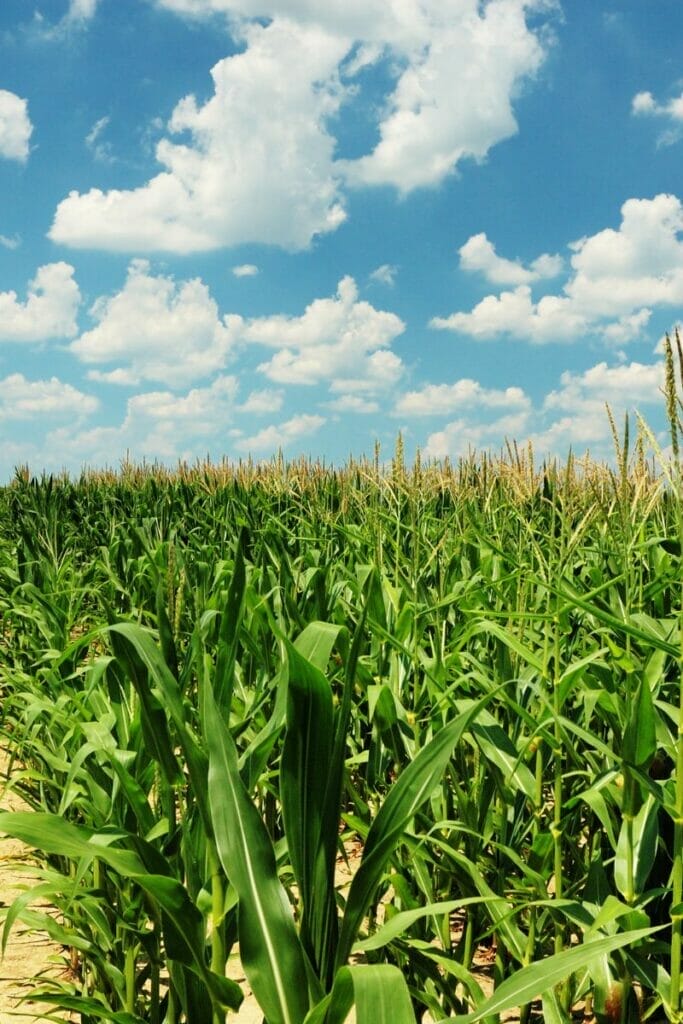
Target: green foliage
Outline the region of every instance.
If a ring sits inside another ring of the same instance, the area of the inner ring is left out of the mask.
[[[121,473],[68,480],[18,478],[0,493],[0,672],[2,744],[11,756],[11,783],[33,810],[0,816],[0,831],[21,838],[40,853],[35,885],[6,912],[3,945],[19,918],[70,949],[71,977],[39,987],[47,1006],[80,1012],[82,1021],[221,1024],[242,998],[225,967],[237,954],[269,1024],[340,1023],[353,1003],[359,1023],[445,1018],[492,1021],[509,1007],[559,1021],[588,998],[599,1022],[680,1018],[680,909],[683,874],[681,511],[673,476],[655,479],[638,438],[634,459],[615,432],[619,472],[587,464],[534,468],[531,452],[443,467],[407,466],[401,443],[386,474],[377,459],[337,472],[306,463],[182,468],[176,473],[126,466]],[[58,921],[43,908],[46,899],[61,912]]]

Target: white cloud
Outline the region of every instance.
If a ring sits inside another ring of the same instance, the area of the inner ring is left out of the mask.
[[[343,164],[351,184],[392,185],[404,193],[421,186],[437,185],[465,158],[483,159],[493,145],[517,132],[517,124],[511,103],[523,80],[537,73],[545,55],[542,44],[526,23],[526,10],[533,5],[517,0],[493,0],[484,7],[473,0],[454,0],[448,4],[427,3],[420,6],[420,15],[414,14],[416,5],[392,4],[394,12],[407,7],[410,21],[423,23],[409,54],[408,64],[387,104],[387,112],[379,126],[380,140],[371,154]]]
[[[98,299],[89,312],[98,325],[79,336],[69,348],[81,360],[90,365],[122,362],[127,365],[115,368],[116,376],[105,378],[114,383],[129,383],[140,380],[156,380],[173,387],[204,377],[224,367],[231,344],[231,335],[204,283],[199,278],[177,283],[172,277],[153,276],[146,260],[134,260],[130,265],[126,282],[122,290],[114,295]]]
[[[641,337],[649,322],[651,315],[651,310],[644,308],[635,313],[622,316],[602,329],[602,335],[605,340],[616,345],[628,343]]]
[[[294,250],[307,247],[315,235],[336,229],[345,218],[333,165],[334,138],[326,131],[326,121],[338,110],[343,94],[335,70],[348,45],[314,27],[305,29],[284,20],[267,25],[253,24],[245,29],[248,46],[244,52],[222,60],[211,70],[215,94],[201,107],[193,96],[186,96],[176,106],[168,126],[171,136],[189,133],[189,141],[175,142],[163,137],[155,151],[164,170],[145,185],[131,191],[93,189],[85,194],[72,193],[58,205],[49,235],[54,241],[72,246],[120,251],[162,250],[186,253],[246,242],[270,243]]]
[[[279,389],[264,389],[260,390],[255,390],[250,393],[244,403],[238,406],[238,411],[243,413],[256,414],[265,414],[278,412],[282,408],[284,397],[284,392]]]
[[[654,364],[643,364],[635,362],[610,368],[604,360],[583,373],[564,372],[561,377],[561,388],[550,392],[544,402],[544,410],[557,409],[574,413],[604,412],[606,402],[618,409],[662,402],[661,389],[663,385],[663,364],[659,362]]]
[[[36,417],[59,418],[85,417],[95,412],[99,406],[97,399],[80,391],[71,385],[53,377],[48,380],[29,381],[20,373],[15,373],[0,381],[0,420],[32,420]]]
[[[420,390],[405,393],[398,400],[393,414],[401,416],[427,416],[448,415],[465,408],[516,408],[522,410],[529,409],[531,404],[528,397],[520,387],[509,387],[505,389],[487,389],[475,380],[464,378],[452,384],[428,384]]]
[[[486,448],[501,449],[507,439],[515,439],[528,429],[529,412],[524,411],[507,415],[487,423],[477,423],[461,418],[447,424],[444,428],[429,435],[423,453],[429,459],[455,458],[468,455],[472,451]]]
[[[85,141],[86,146],[93,155],[94,159],[102,163],[114,163],[115,159],[112,152],[112,147],[110,142],[103,140],[103,135],[110,123],[110,116],[103,116],[96,121],[86,136]]]
[[[608,403],[618,424],[626,413],[661,405],[661,390],[663,383],[663,363],[644,364],[636,362],[612,366],[603,361],[582,372],[565,371],[561,376],[559,387],[549,392],[538,407],[534,408],[520,388],[488,393],[491,399],[477,398],[480,386],[472,381],[456,382],[462,394],[456,409],[473,409],[469,416],[461,416],[429,435],[425,449],[426,457],[442,459],[447,456],[454,458],[465,455],[472,449],[501,449],[507,439],[516,441],[523,447],[530,441],[538,457],[551,456],[566,459],[570,447],[579,455],[589,448],[595,458],[611,459],[612,438],[606,407]],[[397,412],[422,413],[429,400],[442,413],[452,413],[456,407],[455,399],[450,404],[448,387],[432,385],[418,392],[406,395],[397,405]],[[487,422],[477,411],[488,407],[494,410],[505,407],[510,411]]]
[[[395,286],[395,281],[398,270],[397,266],[390,264],[382,264],[373,271],[370,275],[371,281],[391,287]]]
[[[213,69],[214,95],[201,107],[192,95],[180,100],[155,153],[163,170],[137,189],[73,192],[58,205],[50,233],[52,240],[75,247],[113,250],[195,252],[246,242],[275,244],[290,250],[306,248],[315,236],[335,230],[345,219],[342,186],[391,185],[404,193],[421,186],[439,184],[465,158],[483,159],[493,145],[518,131],[512,105],[522,83],[535,75],[545,56],[547,35],[527,25],[527,14],[552,8],[548,0],[419,0],[326,0],[325,5],[310,0],[157,0],[157,5],[180,14],[202,16],[224,12],[233,35],[246,45],[243,52],[220,61]],[[364,66],[383,58],[397,83],[378,114],[379,141],[373,151],[354,160],[335,160],[332,121],[345,99],[363,88],[354,78]]]
[[[86,22],[92,19],[95,14],[99,0],[70,0],[69,8],[66,17],[67,22]]]
[[[453,330],[481,339],[506,336],[537,343],[574,340],[588,333],[599,335],[609,342],[620,343],[636,338],[646,327],[652,308],[680,305],[683,301],[683,242],[679,236],[683,230],[683,207],[677,196],[661,194],[651,199],[628,199],[621,208],[622,219],[618,230],[609,228],[570,244],[572,275],[560,295],[545,295],[535,302],[529,284],[521,284],[513,290],[487,296],[468,313],[459,312],[445,318],[435,317],[430,324],[436,328]]]
[[[21,239],[19,235],[9,236],[0,233],[0,246],[12,251],[16,250],[21,244]]]
[[[267,452],[274,453],[279,449],[287,447],[297,441],[314,433],[326,422],[324,417],[318,415],[302,414],[294,417],[280,424],[268,426],[252,436],[240,439],[236,444],[237,449],[244,452],[255,453]]]
[[[289,18],[305,26],[320,25],[328,32],[350,39],[383,39],[394,36],[400,27],[402,21],[417,27],[423,19],[414,5],[406,5],[396,0],[329,0],[323,5],[314,0],[156,0],[157,6],[180,14],[198,18],[221,14],[231,17],[254,18]],[[432,0],[427,0],[427,7],[432,6]]]
[[[134,460],[158,460],[195,459],[197,442],[209,443],[211,439],[221,440],[232,419],[238,382],[231,376],[219,376],[207,387],[193,389],[181,396],[164,390],[137,394],[128,400],[124,419],[119,426],[94,426],[84,429],[77,423],[48,432],[39,455],[46,465],[66,465],[76,469],[85,464],[97,466],[114,465],[127,453]]]
[[[168,391],[157,391],[134,395],[128,402],[127,425],[146,422],[153,425],[156,432],[166,435],[179,431],[185,436],[212,436],[223,425],[231,421],[238,387],[236,378],[232,376],[218,376],[208,387],[191,389],[187,394],[180,396]]]
[[[30,32],[42,41],[53,42],[62,42],[70,37],[72,33],[83,29],[91,22],[95,15],[99,4],[99,0],[69,0],[67,9],[61,18],[55,23],[50,23],[38,10],[34,11]]]
[[[632,102],[632,113],[637,116],[646,116],[662,118],[670,122],[670,127],[658,137],[658,145],[670,145],[680,140],[683,135],[683,93],[679,96],[671,99],[664,103],[657,102],[651,92],[645,91],[634,95]]]
[[[372,154],[342,164],[350,182],[357,184],[390,184],[404,193],[418,186],[437,184],[465,157],[484,158],[490,147],[518,130],[511,103],[523,80],[534,75],[545,57],[544,43],[526,24],[526,12],[551,9],[546,0],[493,0],[484,6],[476,0],[422,0],[418,3],[401,0],[326,0],[325,5],[310,0],[157,0],[159,5],[176,12],[198,16],[221,12],[231,16],[290,18],[307,27],[315,23],[338,38],[362,43],[343,70],[349,76],[376,59],[387,46],[395,65],[401,67],[395,89],[387,101],[378,127],[380,139]]]
[[[648,91],[637,93],[633,98],[632,103],[632,114],[649,114],[657,111],[657,106],[652,93]]]
[[[87,372],[87,379],[102,383],[128,387],[137,386],[140,382],[140,377],[129,369],[122,368],[118,368],[110,371],[91,370]]]
[[[238,278],[258,276],[259,270],[258,266],[251,264],[243,264],[232,267],[232,271],[233,275]]]
[[[455,313],[446,318],[434,317],[431,322],[431,327],[457,331],[478,339],[484,339],[505,335],[537,343],[572,340],[587,330],[589,323],[586,317],[575,311],[567,297],[555,296],[546,296],[536,303],[532,300],[530,286],[522,285],[512,291],[503,292],[498,296],[488,295],[469,313]]]
[[[404,364],[398,355],[388,349],[381,349],[374,352],[358,365],[347,368],[346,373],[351,369],[357,372],[362,372],[362,376],[355,377],[346,375],[341,371],[337,378],[331,382],[330,389],[331,393],[346,393],[375,394],[393,390],[404,375]]]
[[[0,292],[0,342],[37,342],[55,338],[73,337],[78,329],[76,319],[81,300],[79,288],[74,278],[74,267],[64,262],[42,265],[28,286],[26,302],[22,302],[14,291]]]
[[[403,371],[401,360],[387,348],[403,331],[405,326],[396,314],[377,310],[366,301],[359,301],[356,283],[350,276],[340,280],[336,296],[313,301],[300,317],[279,315],[244,321],[239,318],[229,318],[230,327],[239,340],[276,349],[275,356],[258,366],[258,370],[277,383],[311,385],[329,381],[334,392],[377,391],[392,387]]]
[[[675,195],[660,194],[652,199],[629,199],[621,206],[622,220],[619,230],[607,229],[572,244],[573,254],[571,261],[575,274],[565,289],[572,302],[593,317],[623,316],[645,306],[680,304],[683,300],[683,241],[678,237],[683,230],[683,206]]]
[[[326,408],[336,413],[367,414],[372,414],[379,411],[379,404],[375,401],[366,399],[359,395],[345,394],[326,404]]]
[[[420,0],[416,3],[403,0],[326,0],[325,5],[315,0],[155,0],[157,6],[181,15],[200,18],[221,14],[226,15],[232,28],[236,19],[271,18],[292,20],[303,26],[317,25],[329,33],[345,39],[359,41],[364,44],[351,56],[349,73],[376,61],[382,53],[382,47],[387,46],[399,52],[424,54],[424,50],[445,27],[461,25],[472,34],[481,20],[479,7],[476,0]],[[518,0],[493,0],[492,7],[521,11],[525,8],[540,10],[554,6],[552,0],[531,0],[525,3]]]
[[[466,271],[481,272],[490,283],[515,285],[528,284],[541,279],[557,276],[563,268],[562,257],[555,255],[543,254],[531,263],[528,268],[518,261],[510,260],[499,256],[485,233],[480,233],[469,238],[459,250],[460,267]]]
[[[33,129],[28,112],[28,101],[9,91],[0,88],[0,158],[13,159],[25,163],[29,154],[29,144]]]

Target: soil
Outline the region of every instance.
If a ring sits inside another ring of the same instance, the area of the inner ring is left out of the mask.
[[[19,921],[12,930],[4,957],[0,962],[0,1024],[15,1024],[22,1019],[17,1013],[27,1015],[24,1019],[44,1020],[40,1013],[49,1011],[32,1002],[19,1002],[33,988],[32,979],[39,977],[59,977],[67,968],[68,964],[64,949],[52,943],[45,933],[31,931]],[[20,841],[0,836],[0,920],[4,920],[4,912],[25,887],[36,883],[27,868],[32,862],[29,850]],[[0,792],[0,809],[13,811],[28,810],[26,804],[13,792],[4,788],[7,772],[7,757],[0,751],[0,785],[4,791]]]

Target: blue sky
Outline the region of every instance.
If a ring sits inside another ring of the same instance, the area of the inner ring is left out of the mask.
[[[338,463],[371,450],[377,438],[389,456],[398,430],[428,458],[458,457],[473,448],[498,450],[507,438],[533,443],[537,453],[611,455],[605,401],[618,417],[636,408],[661,432],[661,339],[679,323],[683,306],[683,6],[675,0],[337,0],[11,0],[0,7],[0,480],[25,462],[35,471],[119,464],[124,457],[166,460],[307,454]]]

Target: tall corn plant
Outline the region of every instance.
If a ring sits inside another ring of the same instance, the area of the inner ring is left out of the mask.
[[[670,1012],[674,1021],[683,1020],[683,995],[681,983],[681,975],[683,951],[683,573],[681,573],[680,609],[678,626],[680,649],[678,659],[679,687],[678,732],[676,747],[676,779],[675,798],[671,918],[672,922]],[[683,564],[683,475],[680,449],[683,438],[683,402],[678,392],[676,377],[676,363],[670,338],[667,334],[665,341],[665,399],[671,439],[673,499],[675,503],[679,564]],[[683,351],[679,333],[676,329],[675,339],[681,388],[683,394]]]
[[[346,966],[366,914],[376,894],[388,861],[411,819],[438,783],[454,748],[477,709],[472,709],[446,726],[399,777],[373,821],[341,917],[336,903],[335,876],[346,746],[356,665],[363,633],[362,619],[351,645],[343,629],[319,622],[309,625],[294,644],[284,641],[288,666],[286,728],[281,761],[279,786],[285,837],[298,890],[299,926],[296,930],[286,895],[279,881],[271,839],[241,777],[236,745],[215,700],[206,701],[203,728],[209,754],[209,800],[218,850],[226,875],[239,894],[240,955],[249,981],[269,1024],[301,1024],[320,1004],[334,1018],[337,1006],[345,1005],[350,983],[358,990],[359,1021],[413,1020],[411,1004],[401,975],[387,967],[350,968]],[[335,712],[331,687],[324,674],[333,648],[337,646],[345,666],[343,694]]]

